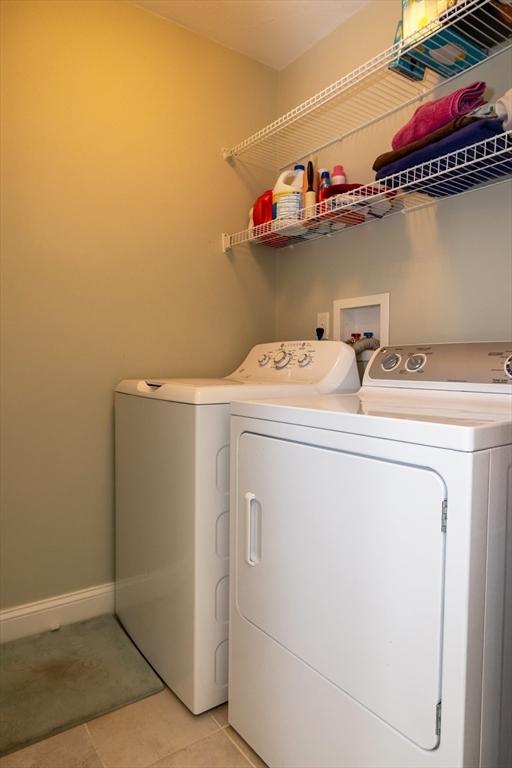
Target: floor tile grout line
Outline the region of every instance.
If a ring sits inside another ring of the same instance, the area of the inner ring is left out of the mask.
[[[90,742],[92,746],[94,751],[97,756],[102,768],[107,768],[98,750],[91,732],[88,726],[88,722],[83,723],[85,728]]]
[[[226,727],[225,735],[234,746],[235,746],[252,768],[257,768],[251,760],[249,756],[244,753],[241,748],[236,742],[235,740],[231,738],[228,732]]]
[[[218,721],[217,721],[213,715],[209,714],[209,717],[214,723],[217,727],[217,730],[221,730],[222,728],[222,727]]]
[[[217,727],[215,730],[208,734],[204,734],[200,737],[188,743],[169,753],[165,754],[152,763],[146,766],[142,766],[142,768],[151,768],[159,762],[164,759],[175,755],[181,751],[185,750],[194,745],[210,737],[223,730],[214,719],[212,715],[209,715],[209,717],[214,723]],[[106,765],[104,768],[108,768]]]
[[[214,720],[219,727],[221,729],[225,728],[230,724],[227,722],[223,724],[217,720],[217,719],[214,715],[210,715]]]

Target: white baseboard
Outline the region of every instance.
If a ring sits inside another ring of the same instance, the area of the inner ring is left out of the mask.
[[[85,620],[100,615],[114,612],[114,583],[108,583],[93,587],[18,606],[0,611],[0,643],[45,631],[56,629],[63,625]]]

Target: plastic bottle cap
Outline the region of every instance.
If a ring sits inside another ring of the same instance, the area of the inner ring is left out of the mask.
[[[354,340],[357,340],[361,338],[361,334],[359,333],[352,333],[351,336]]]
[[[327,170],[325,170],[321,172],[321,178],[329,178],[329,171]]]
[[[294,169],[295,170],[303,171],[305,170],[305,166],[302,164],[295,164]]]
[[[335,176],[341,176],[345,175],[344,167],[341,165],[334,165],[332,175]]]
[[[367,332],[363,332],[363,336],[366,338],[373,338],[373,332],[365,331]]]

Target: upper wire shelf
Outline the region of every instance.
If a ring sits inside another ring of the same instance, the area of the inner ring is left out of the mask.
[[[365,185],[346,193],[334,196],[300,212],[300,217],[296,220],[275,219],[267,223],[230,235],[223,235],[223,248],[224,252],[237,245],[254,242],[277,248],[295,245],[357,226],[430,205],[440,198],[451,197],[470,191],[477,187],[499,183],[512,177],[512,131],[506,131],[497,135],[400,172],[386,177],[377,182]]]
[[[322,90],[279,118],[231,148],[222,150],[226,160],[243,157],[248,161],[274,169],[287,167],[310,156],[431,93],[440,85],[448,83],[469,70],[511,48],[510,27],[501,21],[496,12],[497,0],[458,0],[460,1],[426,26],[421,31],[398,42]],[[399,57],[409,54],[423,66],[429,58],[429,42],[443,34],[447,36],[447,54],[440,47],[436,52],[437,64],[443,72],[442,78],[427,68],[421,81],[408,80],[387,68]],[[454,68],[454,61],[449,58],[449,31],[461,31],[470,44],[463,62]],[[482,54],[482,42],[489,51]]]

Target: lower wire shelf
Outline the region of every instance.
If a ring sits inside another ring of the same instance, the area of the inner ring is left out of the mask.
[[[394,214],[403,213],[433,204],[440,198],[453,197],[475,189],[498,183],[512,177],[512,132],[510,130],[383,178],[377,182],[361,186],[349,192],[335,196],[320,202],[308,209],[301,209],[299,219],[278,219],[232,234],[222,234],[222,247],[224,252],[243,244],[254,243],[274,248],[290,247],[386,218]]]

